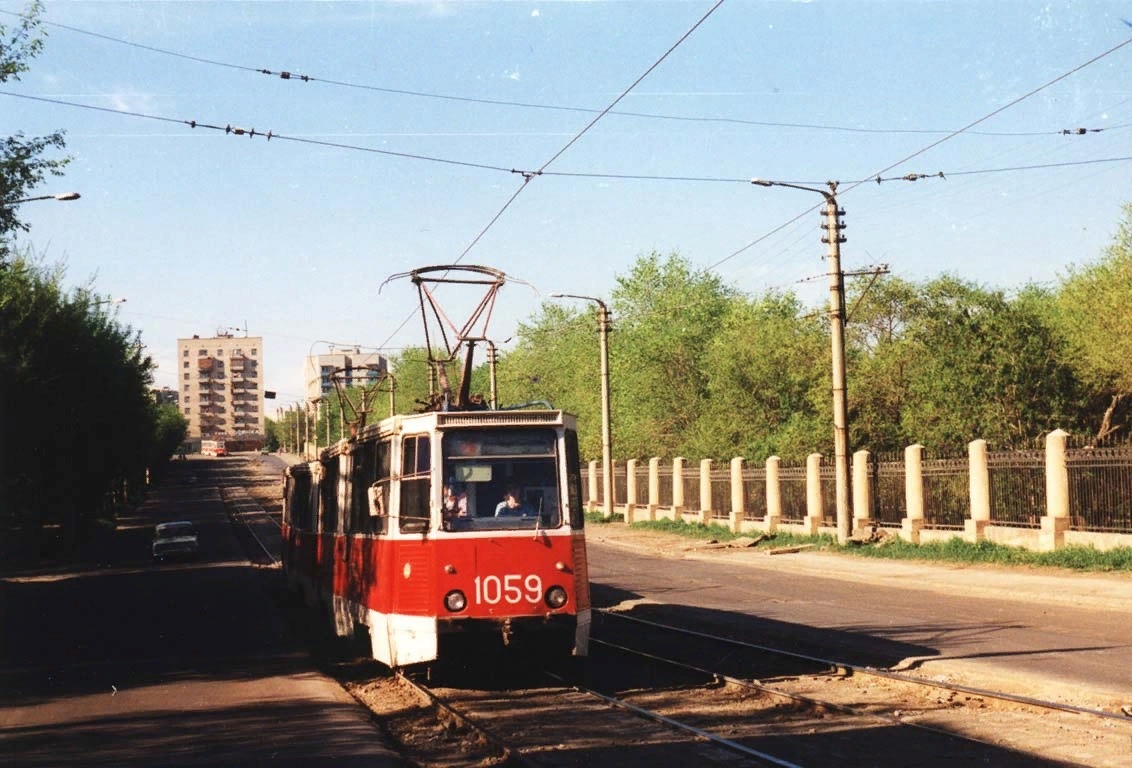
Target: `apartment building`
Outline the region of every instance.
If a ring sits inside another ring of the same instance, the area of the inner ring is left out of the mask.
[[[262,337],[238,336],[221,334],[216,336],[178,339],[177,345],[179,405],[189,425],[188,435],[190,439],[215,438],[233,441],[238,444],[236,449],[261,447],[265,439]]]
[[[366,386],[376,383],[388,370],[388,359],[377,353],[361,353],[360,348],[354,347],[331,351],[330,353],[307,357],[304,368],[307,399],[313,401],[328,394],[334,390],[333,376],[345,387]]]

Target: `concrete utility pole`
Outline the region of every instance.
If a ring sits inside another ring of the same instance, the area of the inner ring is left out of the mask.
[[[822,229],[827,230],[821,241],[828,244],[832,365],[832,377],[837,529],[839,544],[845,544],[850,536],[851,521],[847,424],[847,399],[844,333],[845,318],[844,301],[844,276],[840,261],[840,244],[846,240],[840,233],[846,227],[839,218],[845,214],[838,206],[836,198],[837,181],[827,182],[830,191],[783,182],[752,179],[752,183],[761,186],[781,186],[822,194],[826,201]]]
[[[601,374],[602,426],[603,488],[603,514],[608,520],[613,514],[612,441],[611,432],[610,376],[608,356],[608,334],[611,323],[611,315],[605,303],[600,299],[592,297],[567,294],[552,294],[553,297],[577,298],[594,302],[598,308],[598,321]]]

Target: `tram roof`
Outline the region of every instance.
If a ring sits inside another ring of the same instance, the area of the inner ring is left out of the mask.
[[[428,431],[435,429],[485,428],[500,427],[564,427],[576,429],[576,416],[561,410],[553,409],[507,409],[501,410],[454,411],[427,412],[415,414],[398,414],[366,426],[356,439],[343,439],[321,452],[321,457],[340,454],[350,443],[403,432]]]

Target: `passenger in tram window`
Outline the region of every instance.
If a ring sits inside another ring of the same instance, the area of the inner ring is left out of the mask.
[[[520,490],[517,486],[510,486],[506,491],[504,495],[504,500],[497,505],[495,512],[495,517],[506,516],[531,516],[535,515],[535,511],[527,502],[523,500],[521,495]]]
[[[462,486],[453,484],[445,486],[444,493],[443,511],[446,517],[467,517],[467,498],[466,489]]]

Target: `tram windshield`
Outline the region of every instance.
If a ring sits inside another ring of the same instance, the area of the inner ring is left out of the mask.
[[[562,522],[556,452],[556,435],[553,429],[462,430],[446,432],[443,438],[443,529],[451,531],[512,530],[558,528]]]

